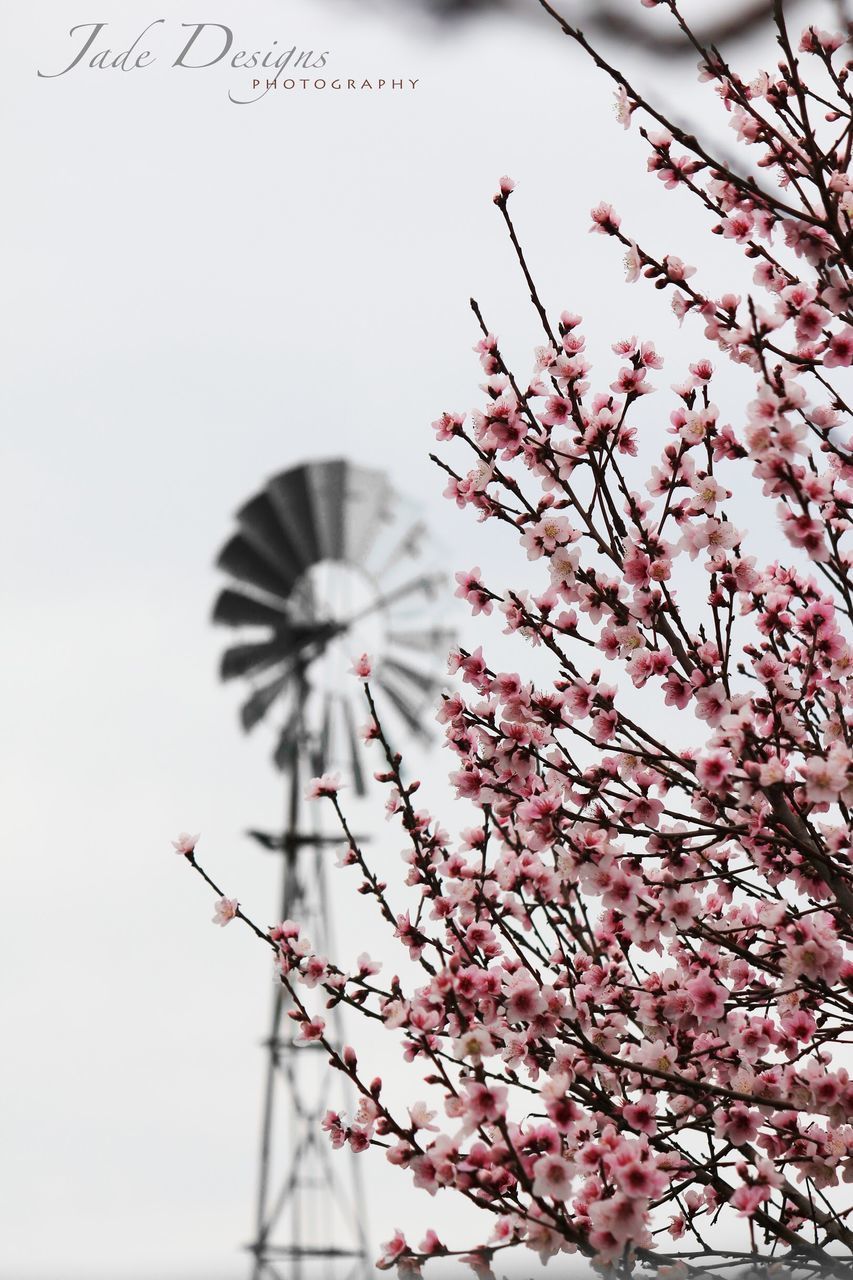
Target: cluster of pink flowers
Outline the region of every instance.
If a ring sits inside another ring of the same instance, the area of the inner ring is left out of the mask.
[[[645,116],[650,168],[668,188],[689,190],[708,213],[712,230],[741,248],[753,265],[757,297],[704,293],[694,269],[636,243],[609,204],[593,209],[592,228],[623,243],[628,276],[671,291],[679,317],[700,316],[706,340],[747,371],[757,385],[744,416],[728,425],[714,400],[715,368],[707,357],[693,363],[671,392],[668,436],[654,467],[641,458],[640,401],[660,391],[663,360],[650,341],[617,341],[614,368],[596,385],[580,317],[566,310],[553,325],[540,301],[508,212],[514,183],[505,177],[494,200],[508,225],[545,336],[529,375],[519,379],[481,318],[482,405],[469,416],[447,412],[434,424],[437,437],[471,457],[462,467],[443,460],[449,499],[510,530],[523,549],[524,588],[493,589],[477,567],[457,574],[458,596],[537,648],[546,683],[492,667],[482,649],[453,651],[450,666],[462,691],[445,696],[438,715],[455,761],[451,782],[477,818],[456,842],[420,807],[373,706],[366,658],[353,667],[364,683],[390,814],[405,832],[406,885],[389,892],[351,835],[333,777],[316,780],[309,793],[334,805],[349,845],[344,859],[422,977],[381,981],[367,955],[349,972],[314,954],[296,922],[270,933],[302,1037],[321,1041],[360,1095],[354,1116],[329,1113],[324,1123],[334,1147],[379,1147],[430,1196],[451,1189],[482,1209],[491,1224],[474,1250],[451,1250],[432,1230],[418,1246],[395,1233],[378,1263],[415,1276],[429,1258],[457,1253],[485,1277],[497,1252],[522,1244],[544,1259],[577,1251],[603,1265],[679,1264],[681,1276],[706,1274],[707,1258],[789,1257],[808,1273],[832,1262],[837,1274],[853,1274],[853,1081],[843,1063],[843,1045],[853,1043],[853,751],[850,413],[837,374],[853,363],[853,107],[839,38],[810,27],[794,49],[778,6],[779,67],[744,83],[715,52],[702,49],[701,76],[712,83],[761,180],[743,176],[663,118],[566,23],[560,23],[616,80],[618,117],[627,128]],[[381,1080],[363,1072],[353,1048],[335,1049],[303,988],[383,1022],[430,1094],[401,1114],[385,1103]],[[731,494],[753,492],[783,531],[784,558],[760,565]]]

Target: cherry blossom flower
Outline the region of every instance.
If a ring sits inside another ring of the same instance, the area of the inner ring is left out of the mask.
[[[613,210],[612,206],[606,203],[601,203],[593,209],[591,214],[593,223],[592,230],[605,234],[613,234],[621,224],[621,220],[618,214]]]
[[[368,654],[364,653],[352,661],[351,673],[360,679],[365,680],[370,677],[372,669],[372,661]]]
[[[643,266],[643,260],[636,243],[631,242],[624,259],[627,283],[634,283],[640,278],[640,274]]]
[[[833,803],[847,788],[853,758],[845,748],[829,750],[826,758],[812,757],[805,766],[806,793],[809,800],[816,803]]]
[[[236,917],[239,909],[239,902],[235,899],[230,899],[222,896],[217,902],[214,915],[212,919],[214,923],[221,926],[225,926]]]
[[[848,327],[839,333],[834,334],[830,340],[823,358],[823,363],[826,368],[849,367],[853,362],[853,327]]]
[[[414,1129],[435,1132],[439,1131],[438,1126],[432,1123],[436,1116],[437,1112],[429,1110],[424,1102],[418,1102],[408,1108],[411,1121]]]
[[[720,985],[716,983],[705,973],[685,983],[685,989],[691,1001],[693,1009],[697,1016],[710,1022],[719,1019],[724,1013],[727,993]]]
[[[316,1041],[322,1039],[325,1031],[325,1021],[321,1018],[317,1017],[312,1019],[305,1019],[300,1022],[298,1037],[301,1041],[308,1042]]]
[[[458,586],[455,594],[457,598],[463,599],[470,603],[475,616],[480,613],[488,614],[492,613],[492,601],[488,592],[482,587],[482,577],[480,568],[478,566],[466,573],[460,572],[455,575]]]
[[[310,800],[325,797],[330,798],[336,797],[343,785],[340,773],[327,773],[311,779],[305,790],[305,797]]]
[[[386,1270],[393,1266],[401,1256],[409,1249],[405,1237],[399,1228],[389,1242],[382,1245],[382,1251],[375,1264],[379,1270]]]
[[[172,841],[172,846],[176,853],[183,856],[193,855],[199,838],[198,834],[193,835],[184,832],[179,835],[176,840]]]
[[[572,1181],[570,1164],[557,1155],[550,1154],[544,1156],[533,1165],[533,1194],[559,1200],[566,1200],[572,1192]]]
[[[620,85],[616,92],[615,99],[615,107],[616,117],[619,123],[626,129],[630,127],[632,111],[634,107],[624,87]]]

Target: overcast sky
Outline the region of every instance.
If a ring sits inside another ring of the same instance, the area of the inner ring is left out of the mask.
[[[169,850],[175,832],[201,829],[205,863],[262,922],[273,916],[275,867],[242,837],[245,827],[279,825],[282,783],[269,766],[270,737],[242,738],[234,715],[241,691],[218,686],[215,667],[224,638],[208,625],[219,576],[211,566],[237,506],[272,473],[309,456],[341,454],[388,470],[398,488],[417,497],[452,553],[446,567],[503,569],[503,547],[440,499],[442,484],[428,460],[431,418],[474,403],[478,379],[471,293],[525,372],[538,335],[490,196],[503,172],[518,180],[515,216],[548,303],[588,316],[593,354],[635,331],[688,358],[702,349],[697,333],[679,335],[660,295],[625,287],[615,246],[587,234],[589,206],[610,198],[652,248],[691,259],[688,209],[645,175],[642,149],[614,123],[610,90],[557,32],[540,24],[484,22],[437,36],[421,23],[396,25],[345,0],[219,0],[171,6],[153,64],[129,74],[83,68],[46,80],[70,61],[72,23],[110,20],[95,49],[124,50],[159,12],[139,0],[102,0],[99,8],[41,0],[7,15],[0,95],[6,124],[4,441],[2,574],[3,844],[0,1274],[12,1280],[235,1280],[246,1272],[238,1249],[251,1232],[264,1034],[272,985],[266,953],[243,929],[211,927],[212,900]],[[414,91],[272,93],[250,106],[228,101],[250,90],[250,73],[172,68],[186,22],[231,25],[236,47],[328,49],[328,76],[418,80]],[[369,1156],[373,1234],[440,1223],[455,1246],[475,1242],[462,1211],[411,1196],[401,1175]],[[639,66],[684,116],[695,108],[691,68]],[[366,923],[334,873],[342,961],[362,948]],[[358,815],[394,874],[400,843],[371,808]],[[428,799],[441,808],[444,760],[425,761]],[[388,1047],[377,1069],[405,1082]]]

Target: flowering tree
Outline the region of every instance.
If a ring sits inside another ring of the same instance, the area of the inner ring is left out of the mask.
[[[640,123],[652,174],[695,197],[716,233],[740,248],[754,267],[755,294],[716,296],[680,258],[637,243],[609,204],[592,210],[592,230],[622,243],[629,280],[651,280],[755,386],[733,425],[720,421],[711,359],[698,359],[668,395],[669,437],[649,475],[636,429],[663,362],[649,341],[616,341],[614,370],[594,383],[579,316],[546,314],[509,212],[513,183],[505,178],[496,197],[544,335],[529,378],[514,373],[478,311],[484,402],[470,417],[445,412],[435,434],[469,462],[442,461],[449,498],[517,536],[530,563],[523,586],[500,591],[474,570],[458,574],[460,597],[537,648],[535,681],[491,666],[482,649],[453,651],[450,665],[465,692],[444,696],[438,714],[455,760],[452,784],[478,817],[455,843],[425,810],[374,710],[367,657],[356,663],[370,715],[365,736],[383,756],[377,775],[406,839],[406,884],[386,886],[351,833],[334,776],[314,780],[309,793],[335,810],[361,887],[422,977],[383,979],[367,955],[346,970],[315,954],[297,921],[255,931],[272,950],[303,1039],[320,1041],[361,1097],[356,1114],[324,1120],[333,1146],[378,1147],[430,1195],[452,1188],[483,1212],[482,1238],[465,1259],[485,1277],[499,1251],[521,1244],[547,1259],[573,1251],[624,1270],[675,1263],[683,1276],[764,1256],[853,1277],[853,1084],[842,1058],[853,1039],[853,872],[850,825],[853,784],[851,513],[853,465],[841,379],[853,362],[853,117],[843,39],[809,27],[796,43],[775,4],[780,65],[748,83],[695,39],[703,79],[715,87],[744,152],[740,169],[673,125],[543,0],[542,4],[615,82],[620,123]],[[428,1094],[401,1114],[386,1101],[381,1080],[326,1035],[323,1005],[343,1004],[386,1028]],[[779,525],[779,560],[758,564],[731,493],[753,491]],[[425,1260],[452,1252],[432,1230],[417,1247],[396,1233],[378,1264],[417,1276]],[[245,918],[236,901],[222,898],[215,919]],[[192,837],[175,846],[199,871]],[[672,0],[662,0],[687,37],[695,40]]]

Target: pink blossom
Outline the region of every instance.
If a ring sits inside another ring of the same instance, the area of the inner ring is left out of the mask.
[[[714,1021],[723,1016],[727,995],[726,990],[710,978],[708,974],[704,973],[685,983],[685,989],[690,998],[693,1009],[697,1016],[706,1021]]]
[[[449,440],[460,434],[464,424],[465,416],[456,414],[444,413],[441,417],[433,422],[432,426],[438,440],[442,442]]]
[[[329,798],[334,798],[339,792],[343,784],[339,773],[327,773],[312,779],[306,787],[305,793],[306,799]]]
[[[639,279],[643,264],[643,260],[636,243],[632,242],[625,256],[626,283],[634,283]]]
[[[379,1270],[389,1270],[409,1248],[403,1233],[398,1229],[390,1240],[381,1246],[381,1253],[375,1264]]]
[[[230,899],[222,896],[217,902],[214,915],[212,918],[213,923],[222,926],[226,925],[235,918],[239,910],[239,902],[235,899]]]
[[[620,226],[621,220],[610,205],[606,203],[600,203],[591,211],[592,225],[591,230],[604,234],[613,234]]]
[[[438,1126],[432,1123],[435,1118],[437,1113],[428,1109],[425,1103],[418,1102],[409,1107],[409,1115],[414,1129],[427,1131],[438,1132]]]
[[[553,554],[557,548],[573,540],[574,536],[572,528],[567,519],[554,515],[547,515],[527,529],[522,538],[522,544],[527,550],[528,559],[536,559],[544,555]]]
[[[325,1031],[325,1023],[324,1019],[317,1017],[317,1018],[302,1020],[300,1023],[298,1037],[301,1041],[308,1042],[316,1041],[322,1039]]]
[[[381,968],[381,964],[371,959],[369,955],[363,952],[357,957],[357,969],[359,976],[363,978],[380,973]]]
[[[624,86],[619,86],[615,96],[615,105],[616,117],[619,123],[626,129],[630,127],[632,113],[634,105],[629,98]]]
[[[745,1217],[752,1217],[760,1207],[770,1199],[770,1188],[758,1185],[742,1185],[736,1189],[731,1198],[731,1204],[738,1212],[738,1216]]]
[[[543,1156],[533,1167],[533,1194],[559,1200],[566,1200],[570,1195],[572,1188],[571,1166],[557,1154]]]
[[[843,747],[839,750],[831,750],[824,758],[812,757],[805,766],[806,792],[809,800],[816,803],[827,802],[831,803],[837,800],[839,796],[848,786],[848,779],[853,761],[849,752]]]
[[[725,789],[732,770],[732,761],[731,756],[722,751],[716,751],[700,758],[697,763],[697,778],[701,785],[710,790],[717,791]]]
[[[724,688],[719,681],[711,685],[697,690],[695,697],[696,716],[712,726],[716,726],[721,722],[728,710],[728,700]]]
[[[472,612],[475,616],[481,613],[488,615],[492,613],[492,601],[488,592],[483,588],[481,570],[478,566],[467,572],[460,572],[455,575],[458,585],[455,595],[471,604]]]
[[[538,988],[530,975],[525,970],[521,970],[514,974],[507,984],[507,999],[506,1010],[508,1020],[512,1023],[532,1020],[542,1009],[542,1001]]]
[[[484,1084],[467,1084],[464,1102],[464,1111],[465,1129],[472,1130],[485,1123],[492,1123],[506,1114],[508,1091],[505,1087],[491,1087]]]
[[[621,1192],[609,1198],[597,1200],[589,1207],[589,1218],[594,1231],[591,1239],[595,1240],[603,1257],[612,1258],[623,1252],[625,1242],[643,1238],[645,1226],[645,1212],[641,1202]]]
[[[622,1109],[622,1116],[626,1123],[633,1130],[652,1136],[657,1132],[656,1112],[657,1106],[654,1095],[646,1094],[637,1103],[626,1103]]]
[[[495,1052],[495,1046],[490,1034],[484,1027],[473,1027],[457,1039],[454,1043],[454,1053],[459,1059],[470,1058],[477,1060]]]
[[[368,654],[364,653],[359,657],[353,660],[351,667],[351,673],[364,681],[370,677],[372,668],[372,661]]]
[[[189,856],[194,853],[199,838],[198,834],[192,835],[184,832],[179,835],[176,840],[172,841],[172,846],[178,855]]]
[[[827,349],[823,357],[823,363],[826,368],[849,367],[853,362],[853,328],[849,327],[831,338]]]

